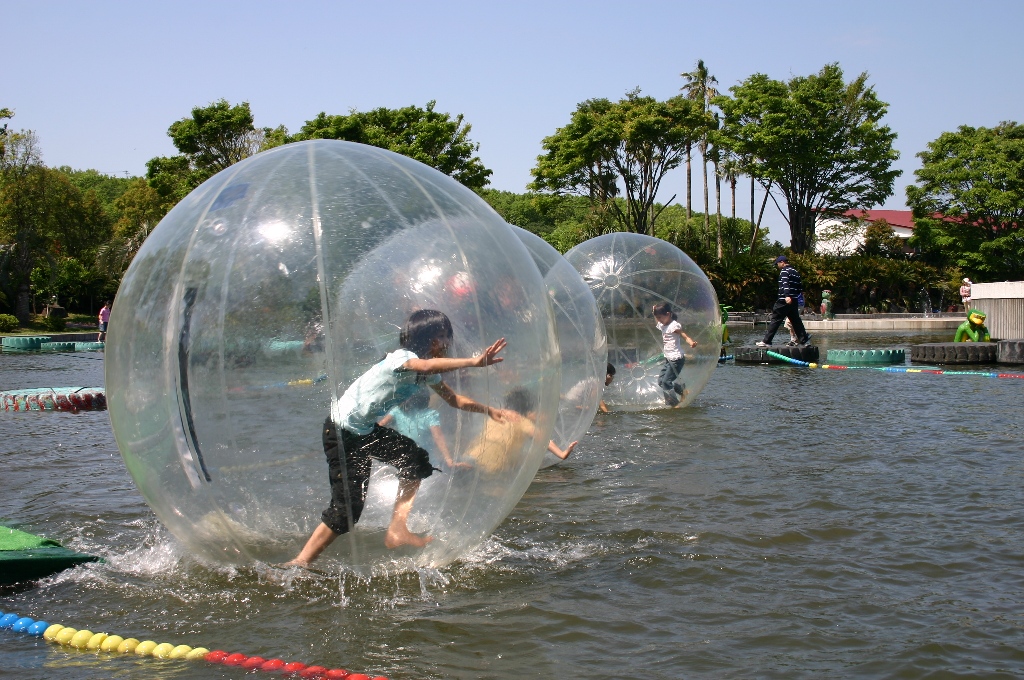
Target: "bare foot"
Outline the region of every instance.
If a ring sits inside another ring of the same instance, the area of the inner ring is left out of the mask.
[[[310,562],[296,558],[290,561],[281,564],[282,567],[298,567],[306,569],[310,566]]]
[[[384,543],[388,549],[393,549],[402,546],[407,545],[415,547],[423,547],[433,540],[433,536],[421,536],[413,533],[406,529],[401,529],[389,528],[385,536]]]

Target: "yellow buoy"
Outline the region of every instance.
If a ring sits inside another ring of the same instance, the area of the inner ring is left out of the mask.
[[[152,654],[153,650],[158,646],[156,642],[148,640],[139,643],[133,652],[137,655],[144,656]]]
[[[169,658],[171,653],[175,647],[175,646],[169,643],[160,643],[155,646],[151,653],[154,657],[164,659]]]
[[[204,647],[196,647],[189,652],[185,655],[185,659],[190,660],[203,660],[210,650]]]
[[[129,653],[133,653],[138,645],[140,644],[139,640],[134,638],[129,638],[122,641],[118,646],[116,651],[123,654]]]
[[[108,637],[100,644],[100,650],[106,652],[116,652],[119,646],[124,640],[121,636],[113,635]]]
[[[45,630],[43,634],[43,638],[48,641],[54,641],[56,635],[65,627],[60,624],[52,624]]]
[[[80,630],[73,635],[69,642],[70,646],[80,649],[85,649],[87,644],[94,634],[88,630]]]
[[[95,633],[89,640],[86,645],[86,649],[90,651],[99,651],[103,642],[110,636],[104,633]]]
[[[54,641],[60,644],[65,645],[69,644],[73,636],[78,632],[77,629],[66,627],[59,631],[57,635],[54,637]]]
[[[179,659],[186,658],[187,654],[192,651],[192,647],[185,645],[178,645],[171,651],[168,658],[175,659]]]

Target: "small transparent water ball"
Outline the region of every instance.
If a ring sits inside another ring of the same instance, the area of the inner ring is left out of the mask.
[[[415,393],[428,399],[400,406],[431,427],[405,430],[429,453],[434,472],[421,482],[407,522],[411,532],[434,537],[425,547],[384,547],[398,483],[394,468],[373,460],[364,512],[353,530],[340,536],[319,559],[368,574],[447,564],[483,541],[520,499],[543,459],[557,407],[560,364],[547,288],[531,256],[510,228],[478,196],[449,177],[411,159],[375,147],[321,139],[283,146],[244,160],[209,179],[178,204],[152,232],[125,275],[112,312],[106,350],[106,384],[111,421],[125,464],[147,502],[167,528],[194,553],[223,563],[282,562],[295,556],[319,522],[331,495],[321,435],[333,401],[386,354],[399,349],[399,331],[415,310],[434,309],[448,315],[454,332],[449,357],[475,356],[501,337],[509,342],[500,364],[445,373],[442,380],[455,392],[488,406],[501,407],[512,389],[528,391],[539,411],[528,436],[509,438],[497,461],[479,457],[488,416],[454,409],[425,387]]]
[[[663,240],[642,234],[617,232],[590,239],[567,252],[564,257],[580,274],[591,290],[604,320],[608,339],[608,359],[618,370],[613,383],[605,388],[604,399],[609,407],[635,410],[669,406],[677,398],[682,407],[691,402],[704,387],[716,368],[721,346],[721,318],[716,294],[706,275],[684,252]],[[673,399],[658,383],[664,364],[662,333],[656,327],[652,309],[658,303],[670,304],[684,332],[698,344],[692,348],[683,340],[684,367],[675,382],[684,392]]]
[[[561,389],[553,439],[562,449],[583,436],[591,425],[603,393],[607,361],[607,340],[604,324],[591,291],[580,275],[557,250],[537,235],[513,225],[513,230],[530,252],[545,282],[553,306],[555,323],[561,355]],[[561,460],[548,452],[541,467],[557,464]]]

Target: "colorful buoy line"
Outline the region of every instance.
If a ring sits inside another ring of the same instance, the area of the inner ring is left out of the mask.
[[[248,669],[283,673],[294,677],[315,680],[388,680],[382,676],[373,677],[360,673],[353,673],[344,669],[330,669],[320,666],[254,656],[196,647],[129,638],[67,627],[9,613],[0,612],[0,628],[41,638],[47,641],[84,651],[129,654],[165,659],[199,661]]]
[[[820,364],[799,360],[771,351],[765,351],[767,355],[791,364],[803,367],[836,370],[852,370],[857,369],[878,371],[892,373],[943,375],[960,375],[993,378],[1009,378],[1024,379],[1024,374],[975,371],[953,371],[942,369],[885,366],[885,367],[874,366],[838,365]]]
[[[58,387],[54,388],[40,388],[4,391],[0,392],[0,411],[62,411],[75,413],[85,410],[105,410],[107,406],[104,388],[68,387]]]

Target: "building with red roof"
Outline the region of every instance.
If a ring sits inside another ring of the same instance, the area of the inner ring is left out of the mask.
[[[864,234],[869,224],[883,220],[890,225],[895,235],[906,241],[913,234],[914,226],[911,210],[847,210],[841,216],[827,215],[820,215],[816,218],[815,237],[815,251],[822,254],[849,255],[856,251],[864,242]],[[914,251],[905,246],[904,251],[910,253]]]

